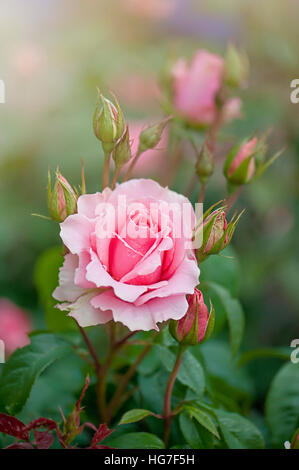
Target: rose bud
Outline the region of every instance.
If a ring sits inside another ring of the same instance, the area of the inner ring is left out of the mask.
[[[131,158],[131,149],[129,135],[129,131],[128,126],[127,126],[125,131],[118,141],[117,141],[113,150],[112,156],[115,163],[116,169],[119,169],[123,167]]]
[[[169,324],[169,330],[174,339],[182,345],[195,345],[204,341],[210,336],[213,330],[215,321],[215,314],[213,306],[211,305],[210,315],[207,307],[204,302],[203,295],[196,287],[194,293],[188,296],[188,304],[189,304],[187,312],[184,317],[179,320],[171,320]]]
[[[209,256],[213,254],[217,254],[225,248],[229,243],[231,239],[242,212],[237,216],[235,213],[229,223],[227,222],[226,217],[225,208],[223,207],[217,209],[211,212],[214,206],[212,206],[204,215],[202,220],[195,232],[196,239],[199,235],[202,239],[202,243],[200,247],[196,249],[196,256],[199,263],[205,260]]]
[[[233,45],[229,45],[226,55],[225,60],[225,77],[226,83],[230,86],[234,87],[238,87],[244,83],[248,77],[249,69],[249,62],[247,57],[245,53],[237,50]]]
[[[148,127],[140,133],[139,140],[139,145],[137,153],[139,155],[143,152],[147,150],[152,149],[160,142],[163,132],[166,126],[171,118],[169,117],[158,123]]]
[[[195,166],[196,172],[198,176],[201,183],[204,184],[206,183],[212,174],[214,170],[214,167],[213,156],[205,142],[199,154],[198,153],[197,161]]]
[[[13,353],[16,348],[21,348],[30,343],[28,334],[32,329],[32,327],[30,319],[26,312],[9,300],[5,298],[0,298],[0,338],[4,343],[5,351],[8,356]]]
[[[248,183],[252,179],[256,172],[255,153],[258,141],[257,137],[253,137],[252,139],[245,141],[231,151],[226,161],[224,168],[224,173],[229,183],[233,186],[239,186]]]
[[[96,136],[102,143],[103,149],[106,154],[110,154],[113,149],[115,143],[122,135],[124,131],[124,118],[123,113],[115,96],[115,106],[111,101],[107,99],[100,93],[99,93],[93,118],[93,124],[94,132]],[[100,101],[102,106],[99,111],[99,105]]]
[[[223,111],[228,101],[227,90],[224,81],[225,64],[223,58],[217,55],[204,50],[198,50],[190,64],[187,63],[185,59],[179,59],[172,68],[172,81],[170,85],[172,92],[169,98],[172,104],[173,112],[185,120],[190,125],[197,128],[207,127],[212,125],[218,118],[219,114],[219,110]],[[236,116],[236,112],[228,112],[225,110],[222,117],[222,123]]]
[[[48,173],[48,208],[51,218],[55,221],[60,223],[64,221],[67,216],[76,213],[77,209],[77,196],[75,192],[71,186],[68,182],[57,169],[56,172],[56,177],[53,189],[53,192],[51,189],[51,179],[50,170]]]

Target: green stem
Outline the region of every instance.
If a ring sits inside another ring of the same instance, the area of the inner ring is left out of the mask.
[[[109,151],[105,152],[105,156],[104,163],[102,179],[102,190],[104,190],[108,185],[109,187],[109,182],[110,164],[110,158],[111,152],[107,152]]]
[[[139,157],[143,152],[140,152],[138,151],[134,158],[133,158],[125,175],[123,179],[123,181],[126,181],[131,178],[132,171]]]
[[[177,377],[182,361],[182,359],[185,348],[180,345],[178,351],[175,363],[172,371],[169,377],[164,398],[164,443],[166,448],[168,442],[173,416],[171,410],[171,400],[173,387]]]

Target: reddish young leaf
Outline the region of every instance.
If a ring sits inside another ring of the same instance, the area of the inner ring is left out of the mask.
[[[34,448],[30,443],[24,442],[16,442],[4,448],[5,449],[34,449]]]
[[[89,375],[86,376],[85,384],[81,393],[80,397],[75,406],[75,408],[79,411],[81,410],[80,406],[83,399],[85,395],[85,393],[89,385],[90,379],[89,380]]]
[[[41,417],[32,421],[27,425],[26,430],[29,431],[33,429],[40,428],[40,427],[45,428],[49,430],[52,430],[57,428],[57,423],[54,421],[53,420]]]
[[[12,416],[7,415],[3,413],[0,413],[0,432],[13,436],[13,437],[27,441],[29,440],[29,432],[26,427],[25,424],[16,418]]]
[[[90,448],[94,448],[92,449],[99,448],[109,448],[105,446],[97,446],[100,442],[110,435],[113,431],[108,428],[106,424],[101,424],[95,433],[92,440]]]
[[[54,436],[48,432],[47,431],[41,432],[40,432],[35,429],[34,428],[35,442],[37,449],[48,449],[52,445],[54,440]]]

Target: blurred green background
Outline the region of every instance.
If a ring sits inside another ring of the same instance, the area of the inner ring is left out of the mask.
[[[298,313],[299,294],[298,283],[298,206],[299,106],[290,102],[290,81],[299,76],[298,31],[299,3],[295,0],[208,0],[97,0],[2,0],[1,7],[0,77],[6,84],[6,103],[0,106],[0,296],[8,297],[29,311],[37,328],[44,328],[43,310],[39,305],[33,281],[34,265],[40,253],[58,242],[59,227],[53,222],[34,217],[30,213],[47,214],[46,195],[47,169],[59,166],[64,176],[76,186],[80,183],[80,158],[84,158],[88,192],[99,190],[103,157],[99,143],[93,135],[92,118],[96,96],[96,86],[116,93],[128,119],[140,119],[150,122],[163,115],[159,103],[158,76],[169,55],[191,57],[196,49],[204,47],[222,55],[230,41],[246,49],[252,66],[248,87],[241,92],[243,103],[243,119],[235,121],[223,131],[222,139],[225,145],[256,132],[272,127],[270,153],[285,147],[284,153],[260,180],[246,187],[237,205],[247,209],[232,240],[239,264],[240,297],[246,314],[246,328],[243,349],[272,346],[289,346],[292,339],[299,338]],[[279,364],[272,360],[256,362],[254,372],[258,396],[262,396]],[[225,195],[225,183],[222,170],[218,169],[207,190],[207,203],[213,203]],[[174,189],[183,190],[193,169],[190,159],[186,170],[176,178]]]

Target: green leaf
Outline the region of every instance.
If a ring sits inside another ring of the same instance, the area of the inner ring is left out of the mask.
[[[214,423],[207,413],[192,405],[184,405],[184,408],[187,412],[191,418],[195,418],[198,423],[200,424],[219,439],[220,439],[220,437],[216,427]]]
[[[261,348],[247,351],[240,356],[238,360],[238,366],[242,366],[248,363],[257,359],[272,358],[276,358],[284,360],[289,360],[291,352],[291,348]]]
[[[240,274],[240,268],[235,251],[233,249],[230,245],[223,250],[220,255],[209,256],[200,266],[201,272],[201,279],[216,283],[226,288],[230,291],[233,296],[237,296],[239,291],[241,275]]]
[[[50,334],[33,335],[29,345],[21,349],[17,349],[3,366],[3,371],[0,380],[0,410],[7,413],[14,415],[20,412],[24,406],[28,398],[35,381],[42,372],[55,361],[69,353],[71,350],[71,345],[60,338]]]
[[[68,330],[77,328],[74,321],[63,312],[55,308],[57,301],[53,298],[52,294],[58,283],[58,279],[59,269],[63,263],[62,250],[62,246],[56,246],[50,248],[40,255],[36,263],[34,273],[34,282],[39,296],[39,300],[45,311],[45,318],[48,329],[55,332]]]
[[[240,346],[243,336],[244,329],[245,325],[245,320],[243,311],[242,307],[240,303],[237,299],[233,298],[228,290],[221,286],[215,283],[209,282],[204,283],[215,292],[219,299],[225,311],[227,317],[230,330],[230,342],[233,355],[236,355]],[[216,315],[217,317],[217,310]]]
[[[219,401],[227,408],[232,411],[248,410],[254,396],[254,384],[246,369],[239,367],[234,359],[230,348],[226,341],[222,341],[214,339],[211,339],[198,347],[193,347],[193,354],[203,358],[206,375],[210,383],[209,392],[208,392],[213,399]]]
[[[164,448],[164,444],[160,438],[153,434],[144,432],[136,432],[132,433],[127,433],[122,435],[115,438],[110,438],[105,440],[105,445],[118,449],[160,449]]]
[[[224,438],[229,448],[234,449],[260,449],[264,448],[264,440],[262,435],[253,423],[237,413],[233,413],[218,409],[212,409],[217,419]]]
[[[181,366],[178,373],[177,378],[182,384],[187,386],[191,388],[199,397],[203,395],[205,387],[205,378],[203,369],[199,361],[195,358],[191,352],[187,350],[184,352]],[[157,344],[157,346],[160,356],[161,361],[164,366],[170,373],[173,369],[175,361],[175,354],[171,352],[168,348]]]
[[[299,364],[294,364],[290,362],[284,365],[278,372],[274,378],[270,387],[266,401],[266,417],[272,436],[274,446],[283,446],[283,444],[286,440],[290,440],[297,427],[299,426]]]
[[[145,418],[150,415],[154,415],[151,411],[143,409],[134,409],[124,413],[119,423],[119,425],[123,424],[127,424],[139,421]]]
[[[187,413],[188,412],[182,412],[179,416],[179,423],[181,431],[186,441],[190,446],[192,448],[202,448],[202,442],[195,424],[190,418]]]

